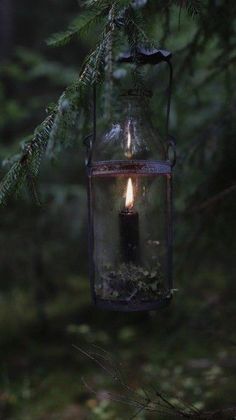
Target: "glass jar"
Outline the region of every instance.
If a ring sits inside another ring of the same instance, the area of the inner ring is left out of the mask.
[[[143,310],[151,310],[168,303],[171,297],[171,276],[169,267],[171,260],[171,168],[166,156],[164,144],[159,134],[155,133],[150,123],[150,115],[147,97],[141,96],[133,91],[122,97],[120,118],[99,138],[93,148],[92,161],[88,168],[89,190],[90,238],[91,271],[92,291],[95,304],[103,308],[128,311]]]

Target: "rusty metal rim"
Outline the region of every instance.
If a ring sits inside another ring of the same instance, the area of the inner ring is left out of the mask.
[[[134,161],[120,161],[104,161],[94,162],[87,167],[89,176],[104,176],[102,177],[111,176],[118,176],[116,175],[125,176],[132,174],[145,176],[164,175],[170,175],[172,171],[171,170],[171,165],[169,161]]]

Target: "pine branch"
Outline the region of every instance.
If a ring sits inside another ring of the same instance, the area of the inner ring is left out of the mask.
[[[47,45],[53,47],[59,47],[64,46],[68,44],[73,40],[81,35],[81,36],[93,26],[99,23],[103,19],[104,15],[104,7],[101,11],[96,9],[93,11],[91,10],[84,13],[76,18],[66,31],[56,33],[49,37],[47,41]]]
[[[105,0],[93,0],[91,1],[84,2],[84,6],[88,8],[85,12],[77,17],[71,24],[67,30],[53,34],[52,36],[48,38],[47,42],[47,46],[58,47],[64,46],[68,44],[73,40],[84,34],[93,27],[98,24],[101,23],[104,18],[110,14],[112,9],[119,11],[129,6],[133,2],[130,0],[121,0],[117,1]]]
[[[110,22],[109,26],[105,28],[102,34],[102,37],[96,48],[86,59],[83,66],[79,79],[79,84],[86,85],[92,85],[101,82],[102,78],[104,74],[106,57],[109,50],[110,45],[110,41],[113,33],[117,27],[114,22]]]
[[[59,99],[57,106],[57,112],[55,116],[54,123],[50,133],[47,149],[47,157],[51,158],[54,157],[64,149],[70,147],[77,142],[78,138],[78,134],[80,118],[84,115],[84,111],[86,107],[86,99],[81,90],[82,89],[78,90],[75,85],[74,88],[71,87],[67,89],[67,91],[63,93]]]
[[[0,204],[6,204],[8,200],[11,195],[18,194],[26,180],[27,176],[32,178],[37,176],[39,170],[39,166],[44,153],[45,153],[50,132],[53,125],[55,116],[55,112],[52,112],[44,121],[41,125],[37,127],[31,140],[26,144],[20,157],[12,166],[11,168],[2,180],[0,184]]]
[[[115,28],[114,22],[110,22],[108,26],[105,24],[101,39],[96,48],[89,56],[86,60],[82,71],[78,80],[63,93],[60,98],[57,105],[43,123],[37,127],[31,140],[25,145],[22,153],[13,164],[9,171],[2,180],[0,184],[0,204],[6,204],[10,196],[18,193],[24,184],[28,184],[35,197],[37,196],[35,180],[38,173],[42,158],[49,143],[49,156],[55,148],[55,145],[67,147],[68,143],[68,130],[76,132],[74,124],[78,121],[78,111],[84,92],[84,88],[101,81],[104,71],[105,58],[110,37]],[[40,200],[36,199],[37,203]]]
[[[153,41],[149,37],[146,33],[144,27],[144,22],[143,17],[140,13],[136,11],[131,7],[130,7],[125,10],[123,21],[124,25],[124,32],[127,38],[130,49],[134,55],[138,47],[142,47],[147,49],[151,49],[157,47]]]
[[[85,86],[90,84],[92,85],[96,83],[94,82],[100,82],[102,78],[102,75],[104,67],[106,52],[106,48],[109,38],[109,34],[107,34],[104,38],[101,43],[99,43],[95,50],[87,57],[84,63],[82,71],[79,77],[79,84],[85,85]]]

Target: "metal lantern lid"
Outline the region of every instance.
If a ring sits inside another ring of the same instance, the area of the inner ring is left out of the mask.
[[[86,163],[88,187],[89,236],[90,276],[92,297],[95,304],[100,308],[123,311],[153,310],[166,305],[170,302],[173,290],[172,275],[172,168],[175,162],[174,140],[168,136],[164,142],[160,135],[154,131],[150,123],[146,99],[151,93],[143,91],[141,97],[139,91],[132,89],[122,95],[121,100],[123,112],[121,112],[119,119],[111,124],[100,138],[96,138],[96,90],[95,86],[93,100],[94,106],[93,119],[94,125],[93,136],[86,139],[87,153]],[[171,53],[161,50],[148,50],[140,49],[135,51],[135,57],[128,53],[120,56],[119,62],[133,63],[135,59],[140,64],[156,64],[165,60],[169,64],[170,74],[167,102],[167,116],[166,129],[168,133],[172,76]],[[170,148],[174,152],[172,160],[168,159]]]

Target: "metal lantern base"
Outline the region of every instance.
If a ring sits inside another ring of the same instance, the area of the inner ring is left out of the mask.
[[[111,300],[96,298],[95,302],[95,306],[101,309],[107,310],[124,312],[149,311],[158,310],[156,309],[162,308],[169,305],[172,299],[172,296],[168,296],[170,297],[165,297],[155,301],[147,301],[143,302],[131,303],[127,301],[119,301]]]

